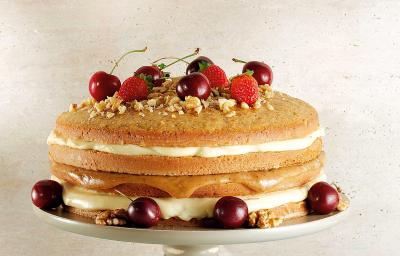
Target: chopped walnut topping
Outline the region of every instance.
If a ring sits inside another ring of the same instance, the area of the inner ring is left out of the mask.
[[[99,101],[101,102],[96,102],[94,106],[94,108],[95,108],[97,112],[102,112],[106,109],[107,103],[104,101]]]
[[[266,104],[268,110],[273,111],[274,109],[273,105],[271,105],[268,101]]]
[[[151,107],[153,107],[157,106],[157,100],[155,99],[151,99],[147,101],[147,105]]]
[[[195,112],[198,114],[201,112],[202,108],[201,102],[199,98],[192,96],[187,96],[186,98],[185,96],[185,101],[181,101],[180,103],[184,110],[185,110],[188,112],[194,111]]]
[[[230,112],[229,112],[224,116],[228,117],[232,117],[236,115],[236,111],[232,111]]]
[[[261,107],[261,103],[262,101],[263,100],[259,99],[254,103],[254,108],[257,109],[259,109]]]
[[[346,210],[349,206],[349,200],[341,194],[339,192],[339,202],[337,206],[337,210],[339,211],[343,211]]]
[[[73,104],[75,103],[71,104],[70,103],[69,112],[75,112],[79,109],[78,108],[77,104]]]
[[[100,225],[119,226],[123,226],[127,224],[128,217],[127,215],[127,211],[124,209],[118,209],[114,210],[107,210],[102,212],[97,215],[95,219],[95,223]]]
[[[118,108],[118,114],[122,114],[126,112],[127,107],[123,105],[120,105]]]
[[[97,112],[95,111],[91,111],[89,115],[89,119],[91,119],[97,116]]]
[[[107,112],[106,115],[107,118],[109,119],[115,116],[115,113],[111,112]]]
[[[219,108],[224,112],[222,113],[227,113],[231,111],[234,106],[236,106],[236,100],[232,99],[227,99],[222,98],[218,99]]]
[[[198,97],[188,96],[183,101],[176,95],[176,84],[180,78],[167,78],[165,82],[160,86],[153,87],[148,96],[147,99],[139,101],[135,100],[131,102],[124,102],[116,93],[111,97],[97,103],[92,97],[85,100],[80,104],[71,104],[69,108],[69,112],[75,112],[84,109],[88,111],[89,115],[89,119],[99,116],[106,118],[112,118],[118,115],[126,113],[131,109],[137,112],[143,117],[146,111],[158,113],[163,116],[167,116],[173,112],[176,119],[177,114],[182,115],[186,113],[193,113],[199,115],[203,110],[210,109],[216,109],[222,111],[225,116],[232,117],[237,114],[237,106],[243,109],[259,109],[264,103],[266,108],[272,111],[275,108],[267,101],[274,96],[274,93],[269,85],[263,85],[259,86],[259,98],[256,103],[251,106],[243,102],[239,104],[236,100],[232,99],[228,88],[211,88],[212,92],[207,100],[200,100]]]
[[[133,106],[134,110],[139,111],[145,110],[144,109],[144,107],[142,103],[135,100],[134,102],[133,100]]]
[[[165,102],[168,106],[172,106],[180,102],[180,98],[176,96],[166,96],[165,101]]]
[[[241,108],[245,109],[249,109],[250,108],[248,104],[244,102],[241,103]]]
[[[267,228],[271,228],[279,226],[283,221],[283,218],[275,218],[271,215],[269,209],[264,209],[266,210],[261,210],[255,211],[250,213],[249,216],[248,222],[250,227]]]

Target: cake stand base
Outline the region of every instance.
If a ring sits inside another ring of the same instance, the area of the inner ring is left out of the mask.
[[[145,229],[126,227],[103,226],[94,224],[92,219],[85,218],[71,213],[66,212],[61,209],[51,210],[42,210],[34,206],[34,213],[41,219],[49,224],[66,231],[83,235],[105,239],[138,243],[159,244],[164,245],[163,249],[165,254],[169,256],[176,255],[184,256],[188,255],[195,256],[217,255],[219,250],[218,245],[264,242],[291,238],[314,233],[333,226],[345,218],[349,214],[349,209],[341,212],[334,212],[328,215],[309,215],[293,219],[287,220],[279,227],[267,229],[233,229],[187,228],[179,228],[167,229],[155,228]]]
[[[164,245],[163,247],[164,255],[167,256],[178,256],[176,255],[183,256],[207,256],[218,255],[219,250],[219,246],[205,246],[207,245],[201,246],[178,246]]]

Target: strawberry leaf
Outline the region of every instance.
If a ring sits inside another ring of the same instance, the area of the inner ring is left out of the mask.
[[[153,78],[151,75],[146,75],[142,73],[138,75],[139,78],[145,81],[148,87],[148,88],[150,92],[153,88],[154,87]]]
[[[199,61],[199,72],[201,72],[208,68],[208,67],[212,65],[212,64],[209,63],[205,61],[201,61],[200,63]]]
[[[161,63],[156,66],[161,70],[165,68],[167,66],[163,63]]]
[[[254,71],[249,69],[248,68],[244,74],[251,76],[254,74]]]

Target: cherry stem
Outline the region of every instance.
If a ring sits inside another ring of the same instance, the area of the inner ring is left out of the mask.
[[[130,200],[132,202],[134,201],[129,197],[124,194],[118,190],[116,189],[113,190],[116,191],[116,192]]]
[[[182,61],[186,63],[187,64],[188,64],[190,63],[182,59],[180,59],[176,57],[164,57],[159,59],[158,59],[152,62],[152,64],[154,64],[162,60],[169,59],[181,60]]]
[[[177,60],[165,66],[160,70],[162,70],[180,61],[184,61],[184,59],[186,59],[190,57],[194,56],[198,54],[200,50],[199,48],[196,48],[194,52],[194,53],[191,54],[183,57],[181,58],[177,58]]]
[[[239,59],[233,58],[232,57],[232,61],[233,61],[237,63],[248,63],[244,61]]]
[[[132,50],[127,52],[120,57],[115,63],[109,74],[112,74],[115,69],[119,64],[120,61],[126,56],[132,53],[143,52],[145,52],[147,49],[147,47],[143,48],[145,49],[137,50]]]

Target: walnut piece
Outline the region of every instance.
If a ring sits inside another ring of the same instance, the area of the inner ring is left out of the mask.
[[[115,210],[107,210],[103,211],[97,215],[95,219],[95,223],[99,225],[118,226],[123,226],[127,224],[128,217],[127,212],[125,209],[117,209]]]
[[[347,209],[349,206],[349,200],[345,197],[343,197],[339,192],[339,202],[337,206],[337,210],[339,211],[343,211]]]
[[[271,228],[279,226],[283,221],[283,218],[278,218],[271,216],[271,215],[268,209],[264,209],[266,210],[260,210],[251,212],[249,215],[248,222],[250,227],[267,228]]]

